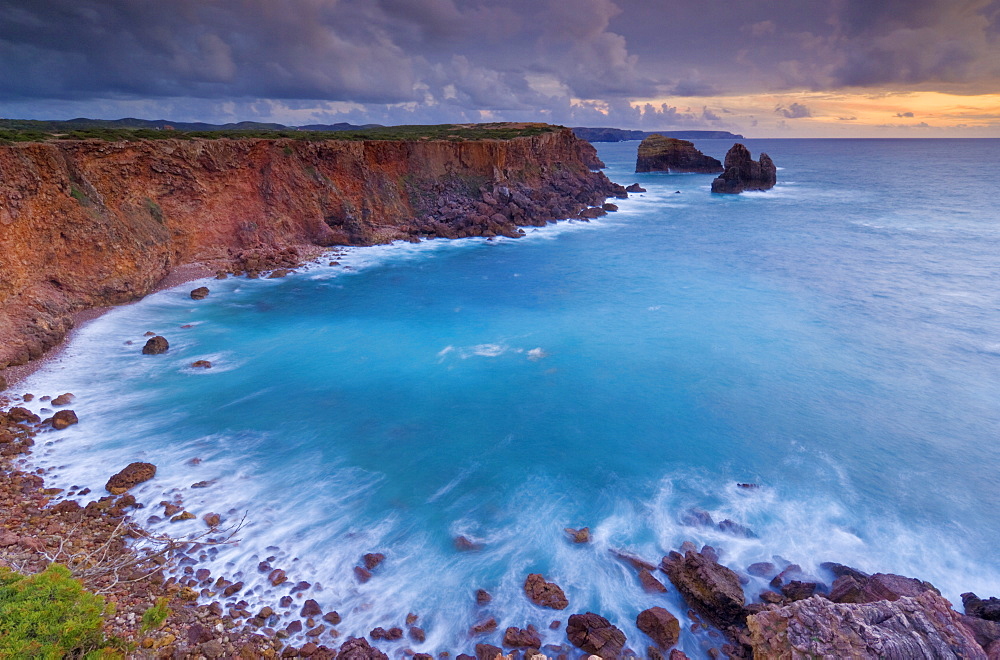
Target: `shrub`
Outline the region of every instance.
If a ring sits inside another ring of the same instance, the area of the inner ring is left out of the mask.
[[[91,651],[100,646],[102,641],[102,616],[105,610],[104,598],[84,591],[80,582],[72,578],[68,569],[61,565],[51,564],[43,572],[28,576],[0,567],[0,657],[58,659],[73,651]]]
[[[167,607],[168,599],[163,597],[157,599],[155,604],[146,610],[143,614],[141,620],[141,631],[144,632],[151,630],[159,629],[164,623],[172,611]]]

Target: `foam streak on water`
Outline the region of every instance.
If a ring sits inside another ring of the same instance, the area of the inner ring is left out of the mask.
[[[546,624],[566,616],[528,604],[520,589],[527,572],[541,572],[567,590],[571,611],[600,611],[623,629],[636,650],[648,644],[632,623],[640,610],[661,603],[688,623],[677,594],[649,595],[610,550],[624,550],[655,562],[686,540],[720,546],[724,562],[737,569],[779,556],[821,576],[819,562],[832,561],[931,580],[955,603],[962,591],[1000,595],[999,531],[1000,282],[995,270],[1000,237],[987,174],[999,165],[996,141],[787,141],[749,142],[752,152],[767,151],[783,168],[774,191],[737,196],[710,195],[710,176],[631,174],[636,143],[600,146],[612,179],[648,188],[599,221],[555,224],[518,239],[442,241],[347,249],[335,268],[317,264],[281,280],[198,281],[113,311],[79,331],[63,357],[25,383],[37,395],[74,391],[81,424],[40,438],[32,461],[52,469],[52,485],[102,488],[109,474],[131,461],[148,460],[160,467],[156,479],[135,489],[143,520],[163,513],[157,503],[181,494],[189,511],[249,519],[238,546],[219,551],[210,567],[247,582],[246,599],[273,605],[288,587],[270,588],[256,563],[270,556],[292,579],[312,581],[311,597],[343,614],[342,635],[401,624],[409,611],[418,613],[429,638],[416,651],[470,651],[467,627],[491,614],[504,626],[535,623],[552,644],[565,638]],[[755,539],[682,523],[691,507],[750,527]],[[365,552],[384,552],[387,560],[364,585],[352,572]],[[172,348],[161,357],[138,354],[148,329],[167,336]],[[685,628],[681,648],[702,658],[711,641]],[[562,528],[590,526],[593,543],[569,544]],[[149,523],[158,531],[200,531],[201,521]],[[192,302],[186,292],[202,283],[213,290],[208,300]],[[473,604],[477,587],[495,594],[489,609]],[[462,534],[482,549],[460,552],[452,540]],[[730,145],[708,141],[698,146],[720,158]],[[198,358],[214,363],[209,371],[189,367]]]

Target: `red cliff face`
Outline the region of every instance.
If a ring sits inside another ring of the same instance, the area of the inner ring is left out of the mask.
[[[98,141],[29,143],[0,146],[0,369],[35,358],[61,339],[70,326],[69,314],[85,307],[126,302],[144,296],[175,266],[200,260],[223,268],[256,269],[287,247],[374,244],[408,237],[517,235],[517,227],[566,218],[623,190],[589,168],[599,164],[593,147],[565,130],[508,140],[422,141],[173,140],[106,143]]]

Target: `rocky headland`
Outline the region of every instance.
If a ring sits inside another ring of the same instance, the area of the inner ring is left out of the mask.
[[[725,159],[725,171],[712,182],[712,193],[737,194],[744,191],[753,190],[767,190],[774,187],[776,183],[776,167],[770,157],[765,153],[761,153],[758,161],[753,160],[750,152],[743,144],[737,143],[727,152]]]
[[[639,145],[635,173],[652,172],[697,173],[717,173],[723,171],[723,166],[718,160],[704,154],[696,148],[692,142],[655,134],[644,139]]]
[[[522,226],[538,226],[563,218],[603,216],[606,197],[626,197],[625,189],[607,180],[594,148],[565,129],[532,126],[525,136],[500,139],[307,140],[260,138],[234,139],[169,139],[124,141],[58,140],[0,145],[0,370],[36,359],[58,342],[72,326],[72,314],[82,309],[131,302],[149,293],[173,268],[194,263],[205,264],[209,269],[250,274],[291,267],[331,246],[372,244],[439,237],[520,236]]]

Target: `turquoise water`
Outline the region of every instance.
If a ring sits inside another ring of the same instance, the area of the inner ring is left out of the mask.
[[[52,485],[102,488],[109,474],[135,459],[157,464],[158,478],[135,489],[144,517],[163,514],[158,502],[181,494],[189,511],[249,519],[238,546],[221,550],[210,567],[248,582],[250,601],[271,604],[288,589],[267,586],[256,564],[269,555],[295,581],[319,583],[309,595],[344,616],[342,636],[402,624],[407,611],[420,613],[427,643],[396,642],[388,647],[469,652],[474,645],[466,630],[489,613],[504,626],[536,624],[549,644],[566,638],[546,625],[573,612],[598,611],[624,630],[636,651],[649,643],[633,626],[638,611],[660,603],[689,623],[679,597],[644,594],[633,572],[607,551],[621,549],[654,561],[687,539],[722,547],[723,562],[737,569],[778,556],[814,571],[825,560],[928,579],[956,604],[962,591],[1000,595],[1000,449],[1000,217],[993,198],[1000,151],[998,140],[749,140],[754,156],[764,149],[781,168],[774,191],[713,197],[709,175],[633,174],[636,142],[598,146],[613,181],[647,187],[604,219],[547,226],[521,239],[438,241],[346,250],[339,266],[316,265],[282,280],[198,281],[113,311],[80,330],[63,357],[23,385],[36,394],[76,393],[80,425],[40,439],[33,461],[53,469]],[[530,605],[520,590],[528,572],[541,572],[565,589],[571,608],[561,614]],[[746,525],[758,538],[743,538],[681,522],[692,506]],[[366,551],[388,556],[371,581],[359,586],[351,571]],[[148,330],[167,336],[172,348],[162,357],[138,354]],[[695,658],[719,641],[685,629],[681,647]],[[563,527],[591,526],[593,544],[567,544]],[[150,524],[173,533],[202,530],[203,522]],[[452,540],[461,534],[483,545],[477,552],[458,552]],[[730,143],[706,140],[697,146],[721,160]],[[195,303],[186,294],[201,283],[213,289],[210,298]],[[477,587],[495,595],[491,607],[475,607]],[[214,362],[210,371],[188,367],[197,358]],[[754,579],[748,595],[765,587]]]

